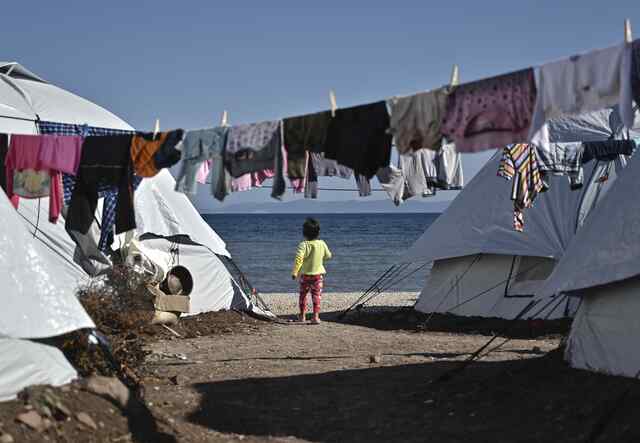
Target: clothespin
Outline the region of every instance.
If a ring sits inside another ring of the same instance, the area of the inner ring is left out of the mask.
[[[160,123],[159,119],[156,119],[153,136],[153,139],[155,139],[157,135],[160,131]]]
[[[632,43],[633,37],[632,39],[632,35],[631,24],[630,19],[625,19],[624,26],[624,35],[625,43],[629,43],[628,44]]]
[[[454,64],[452,70],[449,85],[449,87],[454,87],[458,85],[459,85],[459,68],[457,64]]]
[[[224,110],[222,114],[220,126],[224,127],[228,126],[228,114],[227,110]]]
[[[335,92],[332,88],[329,92],[329,97],[331,108],[331,117],[335,117],[336,112],[337,108],[337,102]]]

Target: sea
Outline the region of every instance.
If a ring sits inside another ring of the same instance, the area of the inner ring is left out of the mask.
[[[290,277],[297,244],[302,240],[302,225],[306,217],[314,217],[320,222],[321,230],[320,238],[326,241],[333,254],[333,259],[326,263],[325,292],[362,292],[372,285],[389,267],[397,263],[399,258],[435,220],[439,214],[425,213],[409,213],[325,214],[203,214],[205,221],[222,237],[235,262],[253,285],[262,293],[297,292],[297,285]],[[428,270],[424,269],[399,282],[390,289],[401,291],[417,291],[423,287]]]

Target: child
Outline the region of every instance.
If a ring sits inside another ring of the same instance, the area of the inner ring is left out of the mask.
[[[292,272],[292,279],[296,279],[301,273],[300,284],[299,306],[300,312],[299,319],[302,323],[306,321],[306,301],[308,292],[311,292],[313,304],[313,324],[319,324],[320,304],[323,286],[324,275],[326,271],[323,264],[325,260],[331,259],[332,255],[326,243],[322,240],[318,239],[320,231],[320,226],[317,220],[308,217],[303,224],[303,237],[306,239],[298,245],[297,251]]]

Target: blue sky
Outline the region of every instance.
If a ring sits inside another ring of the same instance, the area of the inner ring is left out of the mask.
[[[640,35],[640,5],[637,1],[469,1],[431,2],[416,0],[378,3],[374,1],[241,1],[129,1],[8,2],[3,5],[2,48],[0,59],[16,60],[48,80],[103,105],[139,129],[151,129],[157,117],[165,129],[174,127],[197,128],[218,124],[223,108],[229,111],[231,124],[272,119],[328,108],[328,89],[335,88],[339,107],[352,105],[432,88],[447,83],[453,63],[459,64],[462,82],[542,63],[578,52],[617,43],[623,39],[623,20],[630,17]],[[487,158],[487,155],[464,156],[465,174],[469,178]],[[269,192],[265,190],[234,195],[230,202],[265,201]],[[327,200],[356,198],[355,194],[325,192],[320,198]],[[440,193],[439,199],[452,197],[451,193]]]

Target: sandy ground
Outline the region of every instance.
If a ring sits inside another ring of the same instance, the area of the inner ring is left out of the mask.
[[[282,323],[256,322],[236,313],[239,327],[210,328],[214,335],[186,338],[162,335],[145,344],[151,352],[144,364],[143,382],[149,415],[156,418],[163,439],[146,428],[132,432],[135,421],[116,412],[106,416],[104,403],[86,403],[94,419],[103,421],[105,428],[92,433],[73,433],[77,426],[70,422],[70,430],[57,434],[47,430],[48,441],[270,442],[275,441],[372,442],[531,442],[640,441],[639,384],[630,380],[569,369],[557,349],[563,335],[525,326],[515,335],[498,322],[456,321],[445,316],[425,327],[424,318],[410,308],[417,294],[399,293],[377,298],[372,307],[340,318],[341,311],[355,301],[359,294],[326,294],[323,301],[322,325],[288,323],[298,310],[296,294],[265,294],[264,298],[281,317]],[[0,408],[0,419],[8,431],[29,441],[42,441],[41,436],[10,422],[16,408]],[[465,360],[488,342],[495,330],[503,335],[492,343],[493,352],[461,369]],[[596,440],[587,439],[607,412],[612,411]],[[216,316],[202,317],[205,322],[215,321]]]
[[[366,306],[370,308],[389,308],[407,306],[413,306],[415,303],[419,294],[414,292],[396,292],[394,293],[384,293],[372,299]],[[280,315],[289,315],[298,311],[298,294],[294,293],[270,293],[268,294],[261,294],[264,300],[275,314]],[[343,311],[356,302],[361,297],[362,293],[324,293],[322,300],[322,312],[330,312]],[[312,301],[308,300],[309,308]]]

